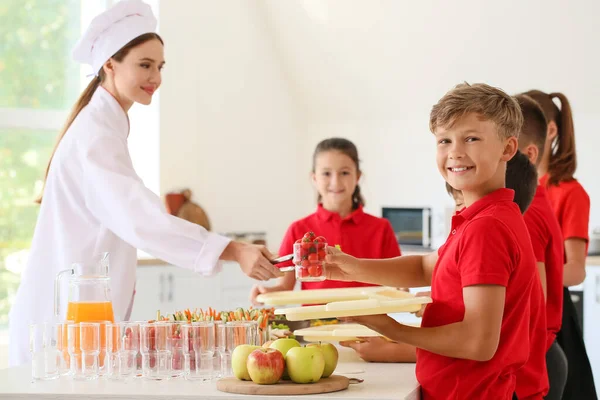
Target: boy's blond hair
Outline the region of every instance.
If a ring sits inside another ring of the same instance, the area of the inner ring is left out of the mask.
[[[460,118],[470,113],[477,113],[481,119],[493,122],[496,126],[501,138],[518,137],[523,123],[523,117],[518,102],[512,97],[500,89],[481,83],[471,85],[466,82],[458,85],[444,95],[432,109],[430,116],[430,129],[433,134],[438,127],[449,128]]]

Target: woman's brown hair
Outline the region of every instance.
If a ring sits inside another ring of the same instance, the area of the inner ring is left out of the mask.
[[[52,160],[60,142],[74,121],[81,111],[90,101],[97,88],[105,81],[106,75],[102,67],[91,81],[79,97],[69,115],[65,124],[59,134],[45,171],[44,180],[44,185],[39,196],[34,202],[41,204],[43,196],[44,187],[49,171]],[[133,39],[113,55],[111,58],[118,62],[122,62],[131,49],[148,41],[156,39],[164,44],[162,39],[157,33],[147,33]]]
[[[534,99],[541,107],[548,123],[552,121],[557,125],[557,135],[556,139],[552,145],[548,169],[549,178],[548,183],[557,186],[560,182],[572,180],[577,166],[575,142],[573,118],[570,104],[565,95],[561,93],[552,93],[548,94],[538,90],[531,90],[524,93]],[[561,105],[560,109],[555,103],[553,99],[558,99]]]
[[[329,151],[338,151],[348,156],[356,164],[357,173],[360,173],[358,151],[353,142],[343,138],[331,138],[321,141],[317,146],[313,155],[313,166],[312,171],[315,172],[316,159],[319,154]],[[352,196],[352,209],[355,210],[366,204],[361,192],[360,186],[357,184]],[[319,193],[318,202],[321,203],[322,198]]]

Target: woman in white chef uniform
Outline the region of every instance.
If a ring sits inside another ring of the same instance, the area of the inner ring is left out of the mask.
[[[190,269],[207,276],[218,272],[220,260],[236,260],[245,274],[261,281],[282,275],[268,260],[273,256],[263,247],[234,242],[196,225],[169,215],[164,209],[159,197],[146,188],[134,170],[127,146],[129,123],[127,112],[133,103],[150,104],[154,93],[161,84],[161,70],[164,64],[162,39],[155,33],[157,22],[149,6],[140,0],[124,0],[95,18],[76,46],[73,55],[77,61],[91,65],[96,75],[76,103],[49,164],[41,206],[30,254],[10,316],[10,365],[17,365],[29,361],[28,323],[49,321],[53,315],[53,284],[56,274],[76,261],[82,261],[102,252],[110,252],[111,293],[115,318],[128,319],[132,307],[137,263],[136,248],[178,266]]]

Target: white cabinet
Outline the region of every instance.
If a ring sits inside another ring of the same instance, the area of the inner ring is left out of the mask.
[[[156,318],[157,309],[163,313],[173,311],[176,298],[182,296],[176,289],[176,282],[180,280],[175,277],[179,274],[187,274],[189,279],[193,279],[192,273],[184,270],[178,271],[180,269],[170,266],[146,266],[137,270],[136,291],[131,318],[133,320],[146,320]]]
[[[237,307],[246,307],[250,306],[249,297],[250,289],[255,282],[243,274],[237,263],[225,262],[221,273],[211,277],[206,277],[189,270],[169,265],[143,266],[137,268],[136,293],[130,320],[143,320],[154,319],[158,309],[164,316],[178,310],[211,307],[221,310],[231,310]]]
[[[586,269],[586,278],[583,284],[584,288],[584,304],[583,308],[584,316],[584,338],[588,354],[592,367],[597,391],[600,391],[600,265],[596,266],[588,266]]]

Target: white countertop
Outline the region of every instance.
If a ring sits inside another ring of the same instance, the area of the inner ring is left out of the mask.
[[[51,381],[31,381],[31,366],[22,367],[0,370],[0,399],[42,399],[46,400],[69,399],[119,400],[198,399],[238,399],[242,396],[218,391],[215,382],[197,382],[180,379],[165,381],[148,381],[140,379],[124,382],[106,380],[102,379],[88,382],[76,381],[64,377]],[[415,376],[415,364],[397,364],[367,363],[359,359],[351,349],[340,348],[340,362],[336,370],[336,374],[364,379],[363,383],[353,384],[346,390],[327,394],[311,395],[310,398],[320,399],[385,400],[397,399],[420,400],[419,388]],[[285,399],[306,399],[306,395],[302,396],[286,396]],[[365,371],[359,374],[350,372]]]
[[[165,265],[169,265],[168,263],[162,260],[153,257],[149,255],[140,253],[138,256],[138,267],[155,266]],[[586,266],[600,266],[600,256],[586,256]],[[428,253],[424,252],[412,252],[406,251],[408,252],[403,252],[403,255],[424,255]]]

